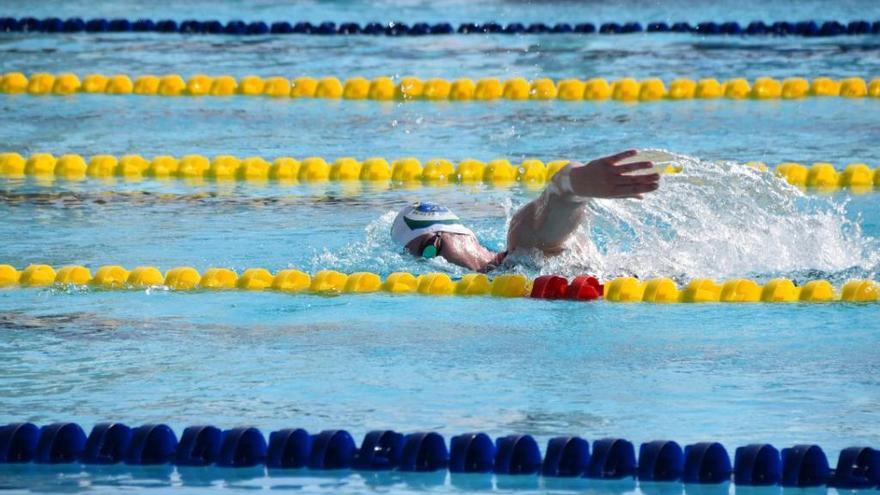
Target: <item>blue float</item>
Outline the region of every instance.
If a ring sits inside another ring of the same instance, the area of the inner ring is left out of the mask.
[[[22,463],[33,462],[40,436],[40,428],[31,423],[11,423],[0,428],[0,463]]]
[[[750,35],[762,35],[767,34],[768,28],[766,24],[762,21],[754,21],[748,24],[746,29],[746,33]]]
[[[479,26],[474,23],[463,23],[458,26],[457,32],[461,34],[468,34],[472,33],[479,32]]]
[[[575,25],[574,30],[577,33],[588,34],[592,34],[596,32],[596,26],[591,23],[580,23]]]
[[[523,34],[526,30],[525,26],[521,23],[515,22],[514,23],[510,23],[505,26],[504,31],[505,34]]]
[[[669,32],[670,28],[667,23],[663,22],[653,22],[648,24],[647,29],[648,32],[661,32],[659,33]]]
[[[246,23],[240,20],[233,20],[228,22],[227,22],[224,28],[224,32],[227,34],[237,35],[241,35],[246,34],[247,27]]]
[[[112,31],[112,23],[102,18],[97,18],[95,19],[91,19],[86,22],[84,28],[86,32],[94,33],[98,33],[103,32]]]
[[[433,432],[425,432],[421,433],[414,433],[406,435],[398,469],[401,471],[430,472],[448,468],[449,454],[444,439],[440,434]]]
[[[0,32],[9,32],[16,31],[17,24],[17,20],[13,18],[9,17],[0,17]]]
[[[308,467],[312,469],[346,469],[351,467],[353,462],[356,449],[355,442],[349,433],[344,430],[326,430],[312,437],[312,447]]]
[[[314,31],[314,27],[311,23],[307,22],[297,22],[293,27],[293,33],[302,34],[310,34]]]
[[[452,437],[450,445],[449,471],[457,473],[488,473],[494,470],[496,451],[495,444],[489,436],[484,433],[468,433]]]
[[[132,23],[126,19],[114,19],[109,22],[109,31],[114,32],[127,32],[133,29]]]
[[[196,20],[185,20],[180,23],[179,28],[179,32],[185,34],[196,34],[204,32],[204,24]]]
[[[224,25],[220,22],[216,20],[208,20],[210,21],[205,21],[204,25],[204,29],[206,33],[215,34],[219,34],[224,32]]]
[[[335,23],[331,22],[322,22],[314,29],[313,33],[320,35],[333,35],[337,33],[337,28]]]
[[[85,21],[80,18],[70,18],[64,21],[62,29],[65,32],[72,33],[81,32],[85,30]]]
[[[496,439],[496,457],[494,470],[496,474],[522,475],[537,474],[541,468],[541,454],[537,443],[531,435],[509,435]]]
[[[750,486],[760,486],[775,485],[779,483],[781,475],[781,461],[779,451],[770,444],[753,444],[737,448],[735,452],[734,471],[734,482],[739,485]]]
[[[797,445],[791,448],[783,449],[781,453],[782,470],[781,485],[788,487],[812,487],[824,485],[829,481],[830,473],[827,458],[823,450],[817,445]]]
[[[868,488],[880,485],[880,451],[867,447],[850,447],[841,451],[836,468],[830,480],[829,485],[835,487],[849,489]]]
[[[688,23],[684,22],[676,22],[671,26],[670,31],[677,33],[687,33],[693,31],[693,28]]]
[[[259,21],[248,23],[245,29],[245,34],[250,35],[263,35],[269,33],[269,26],[265,22]]]
[[[431,27],[431,34],[438,35],[446,35],[454,33],[455,31],[453,27],[450,23],[444,23],[440,23],[436,24]]]
[[[371,431],[365,436],[356,456],[354,464],[355,469],[375,471],[380,470],[388,470],[396,468],[399,464],[404,444],[404,435],[392,430],[386,430],[382,431]]]
[[[51,464],[64,463],[70,463],[78,460],[85,447],[86,441],[86,435],[80,426],[74,423],[56,423],[40,428],[40,436],[34,456],[34,462]]]
[[[532,34],[537,34],[549,32],[549,28],[543,23],[532,23],[527,27],[526,32]]]
[[[171,33],[178,32],[178,27],[177,23],[173,20],[161,20],[156,23],[156,31],[163,33]]]
[[[288,22],[281,21],[283,22],[275,22],[271,25],[270,32],[273,34],[289,34],[293,32],[293,26]]]
[[[707,35],[715,35],[720,34],[720,28],[717,23],[711,22],[702,22],[697,25],[696,30],[697,33]]]
[[[871,30],[871,25],[869,22],[862,20],[852,21],[848,24],[847,29],[847,34],[854,35],[868,34]]]
[[[569,33],[573,32],[573,29],[571,25],[567,23],[556,23],[551,30],[551,32],[556,34]]]
[[[386,27],[385,34],[391,36],[400,36],[409,34],[409,29],[408,25],[402,23],[396,22],[392,22]]]
[[[496,22],[488,22],[482,25],[482,32],[487,33],[495,34],[496,33],[502,33],[504,29],[502,25]]]
[[[793,24],[788,22],[779,21],[773,23],[770,29],[773,34],[778,35],[787,35],[795,32],[795,28]]]
[[[362,34],[373,35],[379,35],[385,33],[385,28],[381,23],[372,22],[365,25],[362,30]]]
[[[743,31],[742,27],[736,22],[725,22],[720,25],[720,33],[727,35],[742,35]]]
[[[431,27],[428,23],[420,22],[412,25],[409,32],[410,36],[422,36],[431,34]]]
[[[617,23],[612,22],[610,23],[604,23],[600,26],[599,31],[600,34],[617,34],[621,33],[621,25]]]
[[[626,34],[641,32],[644,30],[641,23],[635,22],[626,22],[621,28],[621,33]]]
[[[138,465],[152,465],[165,464],[171,462],[178,444],[177,438],[173,431],[165,424],[147,424],[135,428],[132,432],[132,437],[124,459],[125,464]]]
[[[819,27],[815,21],[803,21],[795,24],[795,33],[801,36],[805,36],[809,37],[818,35],[819,31]]]
[[[81,459],[84,464],[115,464],[122,462],[131,442],[132,434],[131,428],[121,423],[102,423],[94,426],[88,437]]]
[[[207,466],[215,463],[218,457],[223,439],[223,432],[217,427],[208,425],[204,426],[191,426],[186,428],[183,432],[176,450],[175,457],[175,464],[183,466]]]
[[[146,19],[141,19],[132,23],[132,30],[136,32],[149,32],[155,30],[155,24],[152,20]]]
[[[835,36],[847,33],[846,32],[846,27],[840,23],[836,21],[827,21],[822,24],[819,31],[819,36]]]
[[[241,427],[228,430],[223,432],[222,443],[217,459],[216,464],[221,467],[251,467],[265,464],[267,453],[267,445],[264,437],[258,429],[253,427]]]
[[[51,18],[43,19],[42,25],[42,29],[48,32],[55,33],[63,31],[64,22],[60,18],[55,17]]]
[[[592,454],[586,472],[586,477],[598,479],[621,479],[636,476],[636,460],[633,444],[625,439],[607,438],[594,441]]]
[[[359,24],[351,22],[340,23],[337,33],[345,35],[358,34],[362,33],[361,32],[361,28]]]
[[[684,457],[682,449],[679,444],[673,441],[658,440],[641,444],[639,451],[638,464],[638,479],[644,481],[677,481],[681,479],[684,471]]]
[[[311,455],[313,439],[305,429],[284,429],[270,434],[267,456],[267,466],[270,468],[302,468],[308,466]]]
[[[480,25],[479,27],[481,33],[485,33],[490,34],[503,32],[503,26],[496,22],[492,21]]]
[[[580,477],[586,472],[590,458],[590,450],[589,443],[581,437],[571,436],[573,437],[556,437],[549,440],[542,466],[541,472],[543,476],[552,477]]]
[[[22,31],[30,32],[34,32],[39,31],[43,29],[42,21],[32,17],[28,17],[21,19],[20,24]]]
[[[704,442],[686,446],[684,450],[684,469],[682,475],[682,479],[685,483],[716,484],[730,480],[732,470],[729,456],[725,448],[719,442]]]

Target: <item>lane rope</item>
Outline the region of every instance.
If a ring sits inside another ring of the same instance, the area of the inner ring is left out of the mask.
[[[448,22],[429,23],[421,22],[410,24],[398,22],[360,24],[352,22],[337,23],[329,21],[319,23],[282,21],[276,22],[231,20],[225,23],[217,20],[163,20],[140,19],[136,20],[95,18],[86,20],[79,17],[64,19],[53,17],[41,19],[33,17],[1,17],[0,32],[80,33],[139,32],[228,35],[265,35],[269,34],[411,36],[466,34],[583,34],[690,33],[705,36],[783,36],[828,37],[847,35],[880,35],[880,21],[854,20],[846,22],[809,20],[796,22],[779,21],[773,22],[753,21],[745,25],[735,22],[651,22],[644,25],[639,22],[573,23],[527,23],[513,22],[505,24],[495,22],[475,23],[467,22],[454,25]]]
[[[414,77],[376,77],[371,80],[363,77],[353,77],[343,81],[335,77],[313,78],[262,77],[253,75],[237,78],[228,75],[212,76],[198,74],[186,79],[179,74],[130,76],[123,74],[108,75],[93,73],[81,77],[73,73],[35,73],[28,76],[21,72],[7,72],[0,79],[0,94],[69,95],[81,93],[154,95],[165,96],[262,96],[280,98],[311,98],[388,101],[482,101],[507,100],[617,101],[630,102],[677,101],[697,99],[767,100],[800,99],[809,97],[880,98],[880,77],[869,81],[860,77],[837,79],[817,76],[811,80],[795,77],[780,80],[768,77],[754,79],[734,78],[722,82],[712,78],[698,79],[679,78],[666,82],[657,78],[638,80],[631,78],[612,80],[603,78],[554,80],[541,78],[530,81],[524,78],[514,78],[503,81],[493,78],[476,79],[467,78],[453,79],[435,78],[424,80]]]
[[[417,275],[405,272],[393,272],[383,279],[379,274],[368,272],[343,273],[333,270],[322,270],[312,274],[294,269],[283,269],[275,273],[263,268],[247,268],[241,275],[229,268],[210,268],[201,273],[193,267],[175,267],[163,273],[154,266],[140,266],[130,270],[118,265],[101,266],[93,273],[87,266],[67,265],[57,269],[45,264],[31,264],[20,271],[11,265],[0,265],[0,287],[32,287],[77,286],[104,289],[138,289],[161,287],[176,291],[240,289],[255,291],[267,290],[291,293],[336,294],[373,293],[418,294],[440,296],[458,295],[462,296],[527,297],[543,299],[593,300],[601,298],[613,302],[685,303],[720,302],[730,303],[749,302],[876,302],[880,296],[880,285],[876,281],[859,279],[847,281],[837,290],[828,280],[809,280],[798,286],[788,278],[775,278],[762,285],[753,280],[740,278],[717,282],[711,279],[694,279],[681,288],[670,278],[657,278],[644,281],[631,277],[617,277],[603,284],[591,275],[580,275],[570,279],[556,275],[546,275],[531,279],[521,274],[499,274],[490,278],[484,274],[466,274],[455,280],[446,273],[434,272]]]
[[[361,160],[351,157],[343,157],[333,160],[320,157],[308,157],[300,160],[290,157],[280,157],[273,160],[255,156],[242,158],[229,155],[218,155],[211,158],[203,155],[186,155],[180,158],[161,154],[150,159],[134,154],[119,156],[101,154],[89,157],[76,154],[53,155],[48,153],[36,153],[26,157],[14,152],[0,153],[0,177],[77,181],[92,179],[111,180],[118,177],[132,182],[147,179],[180,179],[196,183],[201,180],[262,182],[273,181],[282,184],[315,183],[328,182],[383,184],[398,184],[405,188],[450,184],[485,184],[500,187],[519,185],[530,188],[540,188],[570,161],[564,160],[543,161],[535,159],[527,159],[517,163],[501,158],[485,162],[472,159],[455,161],[439,158],[424,162],[412,157],[393,159],[374,157]],[[817,162],[809,166],[793,162],[785,162],[775,166],[775,173],[793,185],[811,190],[830,191],[842,189],[863,193],[880,187],[880,167],[873,169],[864,163],[851,163],[840,171],[829,162]],[[664,174],[676,174],[683,170],[682,165],[658,165],[657,171]],[[751,161],[743,165],[762,172],[770,168],[763,162]]]
[[[88,436],[79,424],[58,422],[40,427],[32,423],[11,423],[0,427],[0,463],[157,465],[332,470],[475,473],[505,475],[631,480],[674,483],[717,484],[728,482],[745,486],[868,488],[880,485],[880,451],[864,446],[847,447],[840,452],[836,469],[831,469],[823,448],[814,444],[801,444],[779,450],[771,444],[756,443],[736,448],[733,460],[720,442],[704,442],[681,446],[676,441],[660,440],[640,444],[637,457],[634,443],[622,438],[603,438],[590,442],[579,436],[562,436],[550,438],[543,452],[532,435],[512,434],[493,439],[484,432],[472,432],[453,436],[448,444],[440,433],[428,431],[405,434],[392,430],[368,431],[359,447],[347,430],[329,429],[313,435],[301,428],[287,428],[272,432],[267,439],[256,427],[240,427],[224,430],[208,424],[186,427],[180,437],[166,424],[148,424],[132,428],[122,423],[102,423],[95,425]]]

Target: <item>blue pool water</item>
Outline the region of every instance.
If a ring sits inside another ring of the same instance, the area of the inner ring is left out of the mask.
[[[626,305],[473,298],[372,295],[328,297],[271,293],[4,289],[0,291],[0,422],[167,423],[179,433],[187,424],[256,425],[265,432],[287,427],[346,428],[359,440],[368,430],[461,432],[532,433],[542,446],[554,435],[617,436],[632,440],[721,441],[729,450],[752,442],[820,444],[834,463],[838,450],[851,445],[880,446],[880,324],[880,304]],[[577,102],[407,103],[79,95],[71,97],[0,96],[2,151],[98,154],[204,154],[447,158],[586,159],[630,147],[670,149],[686,167],[683,174],[663,177],[660,191],[642,201],[598,201],[580,235],[586,246],[555,260],[537,261],[513,269],[534,276],[542,273],[665,276],[684,282],[695,277],[827,278],[837,285],[852,277],[876,279],[880,260],[880,195],[807,195],[772,177],[734,164],[752,160],[880,164],[878,100],[698,101],[637,104]],[[398,255],[387,236],[394,211],[410,200],[443,201],[470,222],[484,243],[501,249],[509,215],[537,193],[514,187],[375,188],[368,185],[189,184],[179,181],[50,183],[0,178],[0,264],[83,264],[93,269],[104,264],[248,268],[393,272],[460,271],[440,261],[422,262]],[[104,35],[0,35],[0,71],[286,75],[496,77],[873,77],[880,74],[877,37],[823,39],[703,39],[692,36],[475,36],[422,39],[296,37],[234,38],[142,34]],[[0,15],[306,20],[499,21],[654,21],[850,19],[878,17],[873,2],[600,2],[310,2],[288,7],[276,2],[112,2],[6,2],[0,3]],[[0,487],[37,491],[143,491],[271,488],[309,493],[514,491],[622,493],[746,491],[726,485],[719,488],[481,476],[417,475],[211,469],[54,467],[0,465]]]

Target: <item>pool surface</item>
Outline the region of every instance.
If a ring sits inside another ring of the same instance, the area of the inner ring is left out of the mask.
[[[0,423],[75,421],[87,428],[99,422],[167,423],[179,434],[189,424],[254,425],[266,433],[283,428],[348,429],[358,442],[368,430],[437,431],[446,437],[470,431],[532,434],[542,447],[553,436],[620,437],[639,443],[657,439],[721,442],[729,450],[751,443],[822,445],[833,467],[840,449],[855,445],[880,446],[880,304],[637,304],[375,294],[330,296],[237,291],[102,290],[52,287],[0,289]],[[808,193],[741,164],[750,161],[880,165],[880,99],[813,98],[795,101],[573,102],[404,102],[78,95],[67,97],[0,94],[0,151],[96,154],[290,156],[481,159],[589,159],[629,148],[670,150],[685,167],[683,173],[663,176],[660,191],[641,201],[594,201],[579,247],[554,260],[533,259],[508,270],[533,277],[541,274],[670,277],[682,285],[695,278],[827,279],[837,286],[852,278],[876,279],[880,265],[880,194]],[[408,202],[428,199],[449,205],[492,248],[503,249],[510,215],[539,191],[479,185],[417,188],[334,183],[292,185],[205,181],[46,181],[0,177],[0,263],[22,268],[32,263],[174,267],[178,266],[320,270],[465,274],[442,260],[417,260],[400,255],[387,235],[396,210]],[[0,35],[0,73],[15,71],[296,76],[542,77],[731,78],[880,76],[880,37],[798,38],[701,38],[695,35],[545,36],[474,35],[422,38],[286,36],[185,36],[149,33],[90,34],[4,33]],[[95,5],[90,2],[2,2],[0,15],[246,20],[518,22],[628,21],[875,20],[877,9],[871,1],[701,2],[357,2],[125,2]],[[139,492],[273,489],[306,493],[465,493],[474,491],[619,494],[781,493],[782,489],[475,475],[333,472],[329,471],[26,464],[0,466],[0,488],[14,491]]]

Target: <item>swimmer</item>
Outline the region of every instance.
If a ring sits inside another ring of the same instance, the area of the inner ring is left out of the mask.
[[[592,198],[632,198],[641,199],[643,195],[659,188],[659,175],[655,173],[633,173],[653,168],[654,164],[646,160],[626,161],[639,153],[635,150],[628,150],[617,154],[597,159],[585,164],[573,162],[556,173],[540,196],[517,211],[511,220],[507,238],[507,250],[497,253],[484,247],[469,228],[460,223],[460,219],[447,208],[433,203],[421,202],[403,208],[394,220],[391,233],[393,241],[413,256],[424,258],[441,257],[453,264],[478,272],[487,272],[499,266],[510,253],[538,251],[547,256],[558,255],[564,251],[566,242],[583,222],[587,214],[586,204]]]

